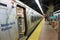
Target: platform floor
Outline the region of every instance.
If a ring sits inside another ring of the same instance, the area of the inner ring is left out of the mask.
[[[44,22],[44,26],[43,24],[42,30],[40,34],[39,40],[58,40],[58,32],[57,32],[53,29],[51,25],[48,24],[48,22]]]
[[[52,27],[52,26],[48,24],[49,23],[43,20],[37,27],[36,29],[29,38],[28,40],[58,40],[58,32],[55,31]]]
[[[42,27],[44,23],[44,19],[43,19],[34,31],[28,39],[29,40],[38,40],[40,33],[42,29]]]

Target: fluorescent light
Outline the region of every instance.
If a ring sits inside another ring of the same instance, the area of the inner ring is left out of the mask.
[[[39,2],[39,0],[35,0],[35,1],[40,9],[43,15],[43,13],[44,13]]]

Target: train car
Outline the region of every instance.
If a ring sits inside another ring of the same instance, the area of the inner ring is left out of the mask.
[[[18,40],[20,37],[20,40],[23,40],[24,37],[28,38],[32,33],[36,27],[43,18],[43,16],[39,13],[34,10],[26,5],[20,1],[18,0],[13,0],[15,1],[11,0],[1,0],[0,3],[0,40]],[[26,40],[26,39],[25,38],[25,40]]]
[[[58,11],[53,12],[53,15],[58,17],[59,14],[60,16],[60,10],[56,10]]]
[[[30,36],[38,24],[43,19],[43,16],[42,15],[26,5],[20,1],[17,1],[17,0],[15,1],[17,5],[17,7],[18,9],[17,10],[19,10],[19,14],[18,11],[17,11],[19,17],[23,18],[21,19],[21,22],[19,22],[19,24],[20,26],[18,26],[19,27],[19,30],[20,32],[19,33],[20,34],[20,38],[27,37],[28,38]],[[23,11],[21,11],[21,8]],[[23,22],[22,20],[24,20]],[[21,25],[23,25],[21,26]],[[22,16],[23,16],[23,17]],[[19,21],[20,21],[20,20]],[[21,23],[22,23],[22,24]],[[20,24],[21,24],[21,25]]]

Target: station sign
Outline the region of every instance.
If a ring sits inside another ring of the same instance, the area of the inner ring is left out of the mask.
[[[57,17],[55,16],[50,16],[51,19],[55,19]]]

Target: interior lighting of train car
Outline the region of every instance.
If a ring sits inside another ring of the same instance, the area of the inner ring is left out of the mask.
[[[39,0],[35,0],[35,1],[40,9],[43,15],[44,15],[44,13],[41,6],[39,2]]]

